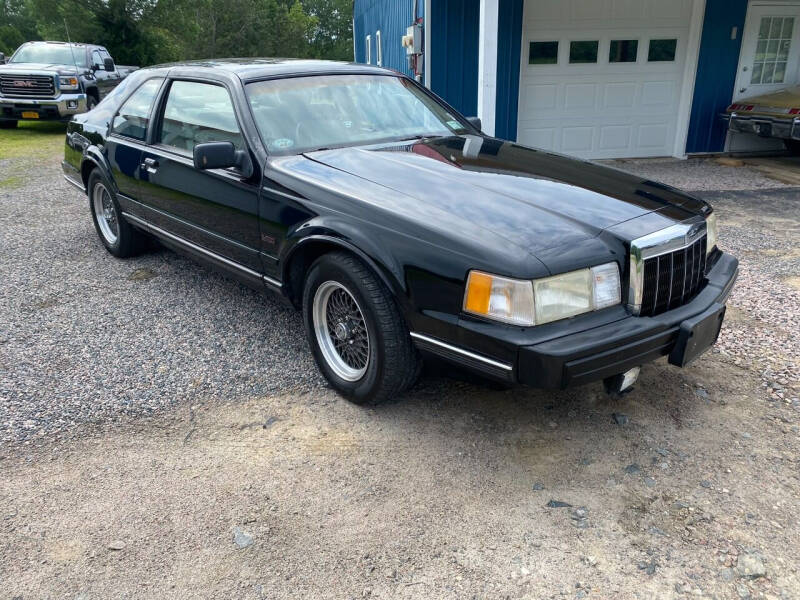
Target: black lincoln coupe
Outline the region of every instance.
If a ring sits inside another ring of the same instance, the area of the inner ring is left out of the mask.
[[[666,356],[673,365],[684,366],[716,342],[739,262],[716,248],[716,216],[709,205],[668,186],[594,164],[485,136],[477,119],[467,119],[416,82],[398,73],[370,66],[311,61],[256,59],[192,62],[143,69],[132,74],[93,110],[69,123],[63,168],[68,181],[87,193],[96,231],[107,250],[121,259],[136,254],[147,235],[207,263],[252,286],[274,291],[303,312],[310,347],[321,371],[337,390],[356,403],[377,402],[396,396],[416,381],[424,354],[433,354],[502,382],[556,388],[603,380],[608,390],[620,392],[634,384],[641,364]]]

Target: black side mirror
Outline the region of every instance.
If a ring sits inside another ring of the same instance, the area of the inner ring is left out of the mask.
[[[478,117],[468,117],[467,120],[470,124],[478,130],[480,131],[482,127],[482,123],[480,118]]]
[[[232,142],[209,142],[195,145],[193,151],[194,167],[201,170],[216,169],[236,168],[246,177],[250,177],[253,172],[252,162],[247,152],[237,150]]]
[[[104,70],[110,72],[116,71],[115,70],[115,65],[113,59],[109,58],[105,58],[104,61]]]

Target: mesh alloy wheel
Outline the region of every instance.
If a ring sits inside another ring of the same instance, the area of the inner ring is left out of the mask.
[[[116,243],[119,236],[119,224],[118,217],[115,206],[107,189],[102,181],[97,181],[92,189],[92,197],[93,207],[101,234],[107,243],[112,246]]]
[[[362,378],[368,369],[370,357],[370,340],[363,313],[353,295],[340,283],[328,280],[318,287],[314,296],[312,312],[314,331],[319,347],[326,362],[335,373],[345,381],[354,382]]]

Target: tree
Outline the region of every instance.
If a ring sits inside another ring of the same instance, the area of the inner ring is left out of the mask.
[[[353,15],[353,0],[302,0],[304,8],[308,14],[316,19],[316,25],[310,37],[311,55],[316,58],[350,61],[354,60],[353,51],[352,23]]]

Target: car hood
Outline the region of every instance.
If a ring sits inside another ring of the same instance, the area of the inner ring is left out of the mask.
[[[403,211],[407,217],[467,232],[482,228],[534,254],[550,248],[572,245],[596,237],[605,230],[657,211],[664,213],[664,218],[650,221],[664,227],[708,210],[705,203],[668,186],[636,177],[608,167],[477,135],[466,135],[377,146],[315,151],[304,156],[330,168],[389,188],[411,199]],[[628,230],[640,232],[640,228],[615,227],[615,236],[623,237],[621,233]]]
[[[40,63],[11,63],[0,65],[0,72],[18,72],[23,73],[46,72],[50,72],[61,75],[76,75],[76,66],[74,65]]]

